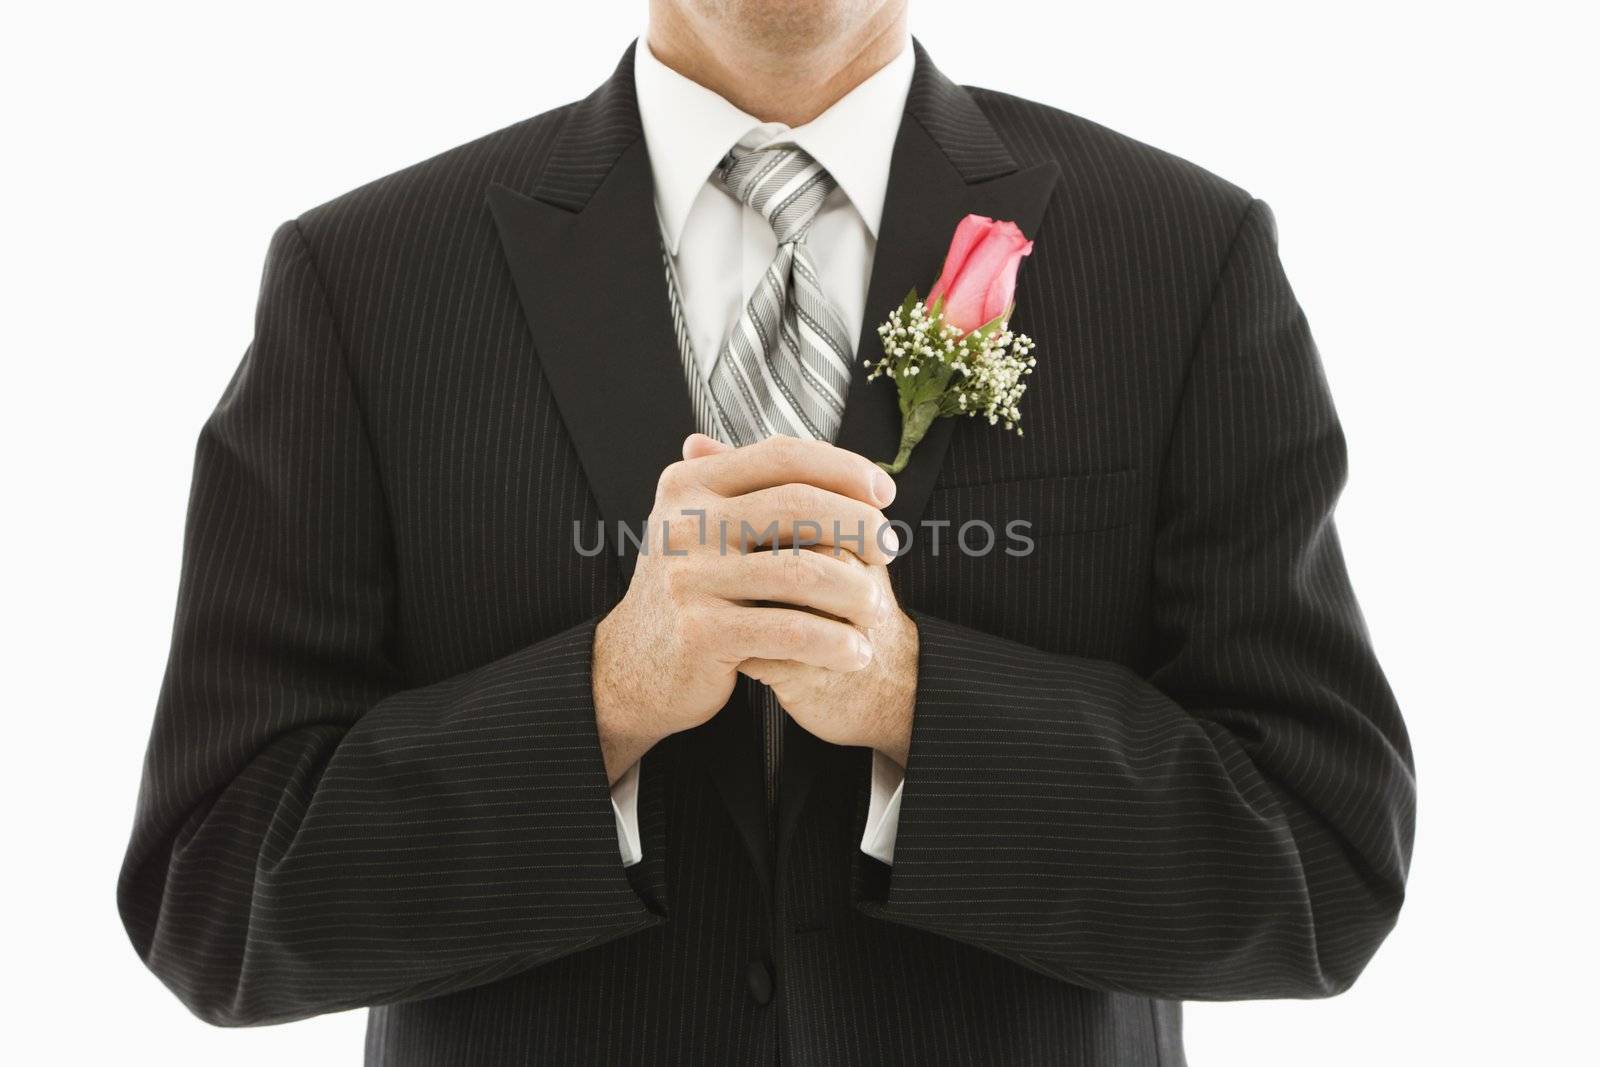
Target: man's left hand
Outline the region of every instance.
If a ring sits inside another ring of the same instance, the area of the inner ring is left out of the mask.
[[[782,707],[807,731],[832,744],[871,747],[902,766],[906,766],[917,687],[918,635],[916,624],[898,607],[885,566],[868,566],[846,552],[843,556],[870,570],[887,603],[884,621],[865,631],[874,653],[871,662],[859,671],[841,672],[790,661],[749,659],[740,664],[738,671],[770,686]]]

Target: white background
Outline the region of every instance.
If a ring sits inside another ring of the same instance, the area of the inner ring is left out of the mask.
[[[1556,1064],[1593,1056],[1596,942],[1592,770],[1596,758],[1595,387],[1596,214],[1594,33],[1576,22],[1580,4],[1186,2],[1101,4],[913,1],[913,27],[951,77],[1044,100],[1191,159],[1268,200],[1277,215],[1284,261],[1313,325],[1350,438],[1352,477],[1339,516],[1351,571],[1417,748],[1422,813],[1410,895],[1399,926],[1353,991],[1332,1001],[1197,1005],[1187,1011],[1193,1065]],[[0,271],[4,554],[3,975],[8,1009],[0,1055],[15,1063],[357,1064],[362,1013],[248,1031],[216,1031],[195,1020],[140,966],[117,921],[113,890],[170,630],[195,435],[247,345],[262,257],[275,224],[358,184],[585,93],[606,76],[644,18],[643,3],[278,3],[57,3],[11,10],[0,46]]]

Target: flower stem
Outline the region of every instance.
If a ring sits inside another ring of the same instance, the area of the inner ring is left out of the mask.
[[[907,411],[903,409],[902,422],[902,432],[896,457],[891,462],[877,461],[877,465],[892,475],[900,473],[908,464],[912,451],[925,436],[938,414],[939,404],[937,398],[914,403]]]
[[[891,475],[899,474],[908,464],[911,453],[915,443],[907,444],[903,443],[892,462],[877,461],[877,465]]]

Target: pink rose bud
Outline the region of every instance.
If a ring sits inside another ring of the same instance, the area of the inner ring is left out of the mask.
[[[1032,242],[1026,239],[1015,223],[969,214],[958,223],[941,274],[925,301],[930,307],[941,295],[946,300],[943,309],[944,320],[965,334],[1008,312],[1012,304],[1020,259],[1032,251]]]

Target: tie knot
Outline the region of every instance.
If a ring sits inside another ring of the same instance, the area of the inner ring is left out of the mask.
[[[836,184],[827,170],[802,149],[792,145],[777,145],[755,150],[736,147],[723,159],[715,175],[730,193],[764,217],[772,228],[780,245],[804,240],[815,214]]]

